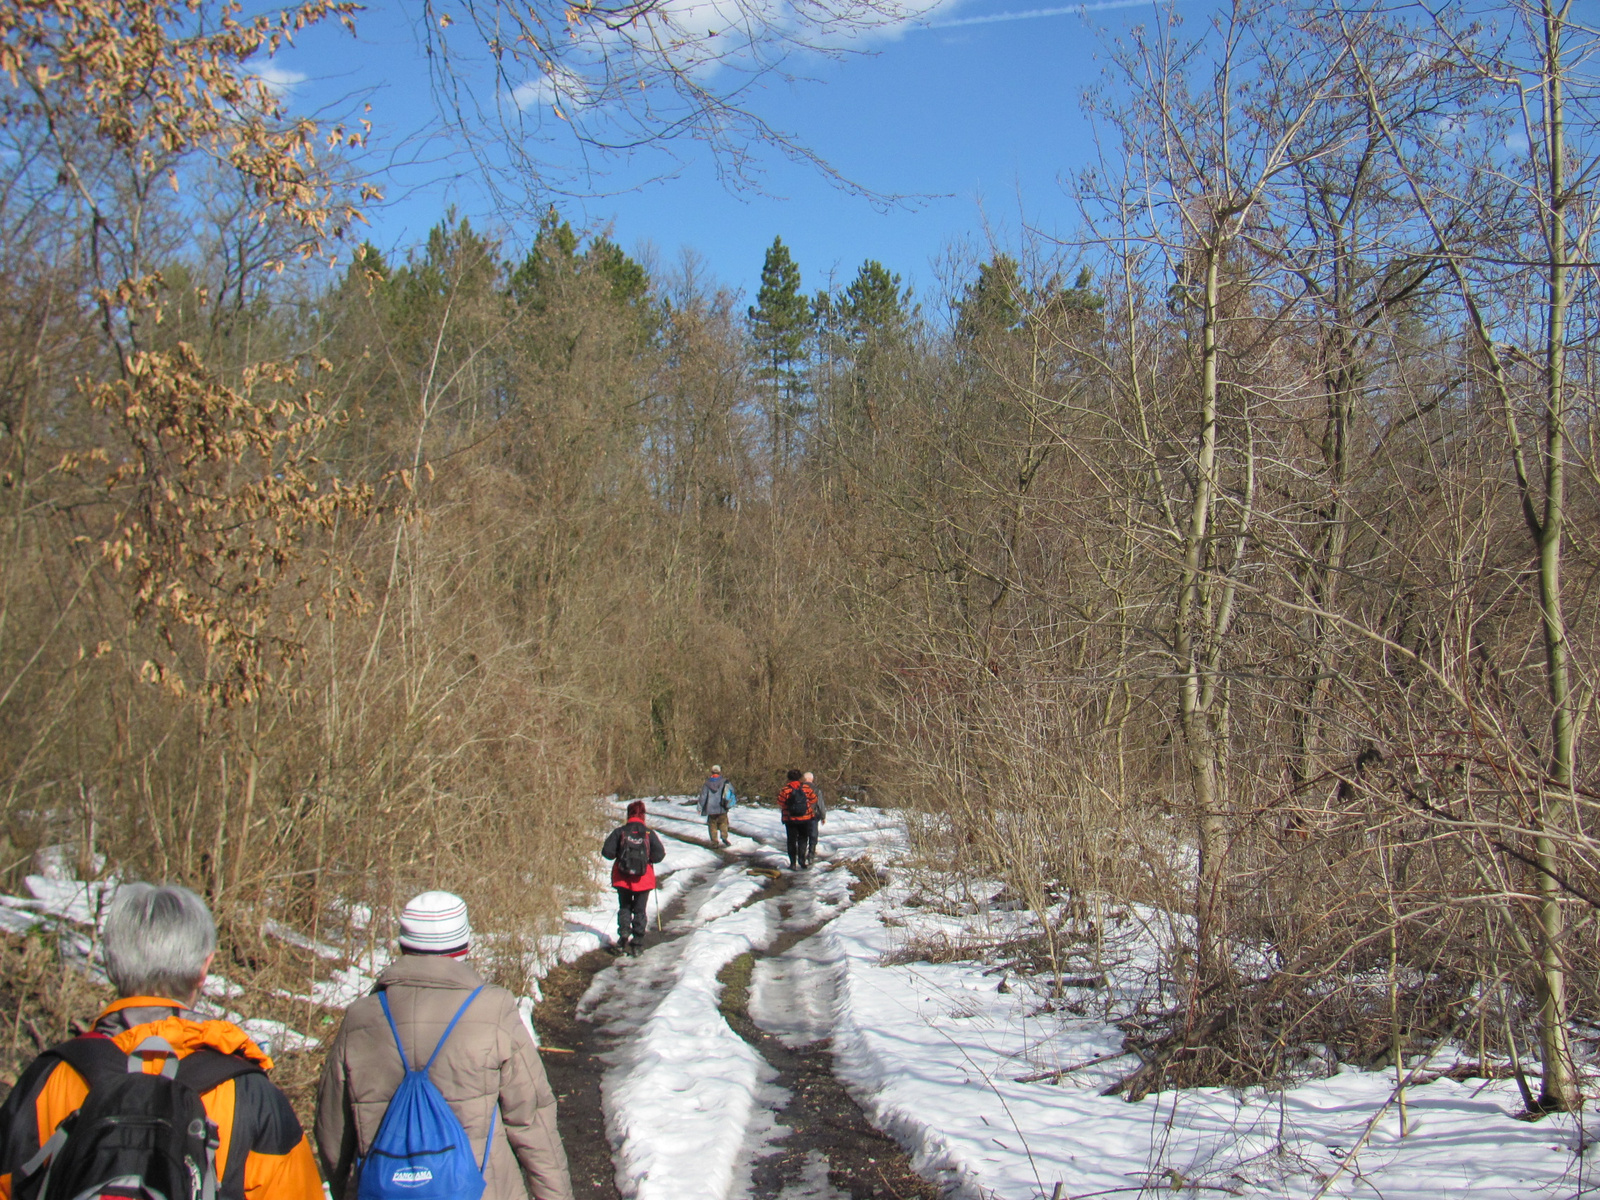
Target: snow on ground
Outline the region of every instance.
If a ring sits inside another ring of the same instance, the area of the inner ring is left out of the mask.
[[[706,829],[689,796],[648,800],[649,820],[668,846],[653,909],[681,902],[669,932],[678,935],[598,974],[581,1010],[617,1038],[602,1086],[620,1191],[631,1200],[734,1200],[748,1189],[750,1166],[787,1133],[774,1119],[786,1098],[767,1064],[721,1018],[717,972],[742,953],[757,952],[748,1005],[753,1021],[791,1046],[831,1039],[835,1068],[874,1123],[901,1141],[920,1170],[958,1196],[995,1200],[1096,1197],[1173,1191],[1309,1200],[1337,1170],[1327,1195],[1395,1200],[1536,1200],[1600,1195],[1600,1170],[1576,1117],[1516,1121],[1522,1103],[1513,1081],[1444,1080],[1408,1089],[1410,1132],[1400,1139],[1390,1074],[1352,1069],[1277,1091],[1206,1088],[1162,1093],[1132,1104],[1099,1093],[1131,1066],[1114,1021],[1142,992],[1155,942],[1172,935],[1176,924],[1159,913],[1119,910],[1100,921],[1105,988],[1073,988],[1048,1011],[1030,983],[978,961],[914,962],[919,947],[999,941],[1022,930],[1029,918],[970,888],[964,903],[929,905],[903,873],[859,903],[852,903],[845,861],[865,856],[893,867],[908,851],[903,821],[880,810],[837,808],[822,829],[817,867],[793,878],[785,896],[762,898],[765,873],[788,866],[778,811],[740,806],[730,816],[733,844],[726,857],[705,848]],[[79,883],[60,853],[42,857],[26,898],[0,896],[0,929],[54,929],[69,953],[85,959],[111,882]],[[534,973],[612,942],[616,910],[603,863],[596,856],[593,900],[566,912],[563,930],[540,943]],[[382,951],[362,955],[317,981],[315,999],[340,1007],[368,991],[389,957]],[[823,1156],[814,1153],[781,1200],[836,1200]],[[256,1020],[242,1023],[279,1050],[315,1043],[286,1025]],[[240,989],[220,977],[206,990],[215,1001],[231,1001]],[[782,954],[760,959],[762,949],[812,931]],[[288,937],[324,959],[334,946]]]
[[[1192,1186],[1244,1195],[1308,1197],[1338,1168],[1391,1095],[1393,1075],[1347,1068],[1332,1077],[1277,1091],[1206,1088],[1163,1093],[1134,1104],[1099,1092],[1135,1062],[1115,1059],[1052,1080],[1021,1082],[1029,1075],[1079,1064],[1120,1050],[1121,1034],[1101,1013],[1042,1013],[1039,994],[1013,980],[1006,993],[981,962],[885,964],[915,940],[948,937],[953,925],[982,923],[987,938],[1006,915],[981,912],[957,919],[907,905],[911,890],[902,884],[886,888],[840,915],[816,935],[757,969],[750,1013],[764,1028],[796,1045],[831,1031],[836,1068],[871,1118],[909,1150],[919,1171],[945,1181],[954,1194],[996,1200],[1050,1198],[1059,1182],[1065,1198]],[[1531,1124],[1514,1119],[1522,1104],[1514,1082],[1441,1081],[1409,1089],[1410,1131],[1402,1142],[1394,1109],[1378,1120],[1368,1141],[1327,1194],[1399,1200],[1518,1200],[1600,1194],[1600,1170],[1575,1151],[1581,1135],[1574,1118],[1553,1117]],[[1111,991],[1131,985],[1138,963],[1111,968]],[[1130,918],[1124,948],[1149,934]],[[1070,989],[1068,995],[1103,1004],[1099,990]]]
[[[996,941],[1023,930],[1029,917],[971,894],[965,906],[935,911],[902,879],[852,906],[841,860],[867,853],[880,863],[904,856],[905,829],[890,813],[837,811],[823,830],[818,868],[798,878],[785,899],[785,919],[771,899],[732,909],[721,899],[749,894],[744,866],[786,866],[781,822],[775,810],[743,808],[732,813],[736,863],[695,868],[681,923],[688,936],[598,976],[584,1009],[622,1040],[603,1087],[622,1191],[627,1198],[738,1197],[746,1185],[739,1166],[786,1132],[762,1116],[784,1103],[765,1083],[764,1065],[717,1014],[715,972],[745,948],[766,945],[785,929],[821,928],[785,952],[756,962],[749,1001],[751,1019],[792,1046],[832,1037],[836,1069],[874,1122],[905,1145],[919,1169],[958,1196],[997,1200],[1064,1198],[1166,1192],[1271,1196],[1307,1200],[1344,1164],[1327,1195],[1385,1200],[1513,1200],[1600,1195],[1600,1173],[1579,1150],[1580,1130],[1574,1118],[1516,1121],[1521,1102],[1514,1083],[1442,1080],[1408,1090],[1410,1131],[1402,1141],[1390,1101],[1393,1074],[1350,1069],[1279,1091],[1204,1088],[1162,1093],[1134,1103],[1099,1093],[1136,1062],[1123,1056],[1115,1016],[1145,988],[1154,945],[1175,931],[1163,914],[1117,909],[1103,925],[1106,987],[1068,989],[1066,1000],[1084,1011],[1043,1011],[1043,997],[1024,981],[976,961],[914,962],[915,946]],[[649,801],[650,824],[665,834],[705,838],[704,826],[686,797]],[[834,1196],[818,1156],[784,1192],[786,1200]],[[1066,1067],[1079,1067],[1056,1079],[1023,1080]]]
[[[735,809],[733,853],[687,869],[681,909],[666,931],[679,937],[650,946],[638,960],[625,959],[597,975],[579,1010],[619,1041],[602,1085],[619,1191],[631,1200],[709,1200],[741,1194],[748,1185],[751,1162],[769,1152],[775,1139],[788,1132],[777,1124],[773,1114],[788,1100],[763,1058],[728,1026],[717,1007],[722,989],[717,972],[742,954],[763,949],[788,930],[809,928],[848,904],[847,874],[819,869],[795,879],[783,901],[759,898],[776,863],[783,862],[781,822],[773,809]],[[834,835],[824,838],[822,850],[855,852],[881,841],[886,815],[840,813],[829,823]],[[705,828],[688,797],[670,797],[648,802],[648,820],[663,836],[705,838]],[[818,1161],[784,1194],[791,1200],[832,1200],[824,1161]]]

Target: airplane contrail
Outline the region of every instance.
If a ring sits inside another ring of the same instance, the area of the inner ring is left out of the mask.
[[[938,29],[1080,14],[1095,11],[1151,6],[1153,0],[1099,0],[1099,2],[992,14],[934,22],[925,28]]]

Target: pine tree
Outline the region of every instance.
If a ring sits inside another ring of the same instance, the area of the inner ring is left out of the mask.
[[[776,468],[787,467],[801,426],[809,412],[805,359],[806,345],[813,328],[813,316],[810,304],[800,291],[800,270],[779,236],[775,238],[765,257],[756,304],[748,310],[752,337],[760,363],[759,376],[769,388],[773,459]]]
[[[979,337],[1017,330],[1021,327],[1026,296],[1021,280],[1017,260],[1002,252],[979,266],[977,278],[966,287],[958,306],[957,331],[966,340],[975,340]]]
[[[909,288],[902,290],[900,276],[889,271],[878,261],[869,259],[861,265],[855,278],[845,290],[838,304],[838,308],[846,335],[856,342],[864,342],[875,336],[902,330],[910,319],[909,304],[912,293]]]

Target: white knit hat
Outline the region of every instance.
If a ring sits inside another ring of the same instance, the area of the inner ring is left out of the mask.
[[[430,891],[415,896],[401,912],[399,945],[405,952],[441,954],[464,952],[470,943],[471,933],[466,904],[459,896],[443,891]]]
[[[722,769],[720,765],[713,765],[711,769],[712,774],[715,775],[720,774]]]

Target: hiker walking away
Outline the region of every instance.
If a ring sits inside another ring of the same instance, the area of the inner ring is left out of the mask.
[[[464,960],[473,942],[466,903],[454,894],[431,890],[414,897],[400,913],[399,957],[377,977],[373,993],[352,1003],[327,1054],[318,1092],[315,1129],[318,1152],[334,1200],[384,1200],[398,1196],[455,1200],[573,1200],[566,1158],[557,1128],[556,1103],[532,1037],[510,992],[489,984]]]
[[[698,812],[707,819],[708,836],[713,846],[730,846],[728,814],[738,801],[732,783],[723,777],[720,765],[713,765],[711,774],[703,785],[698,798]]]
[[[810,863],[810,855],[816,844],[816,823],[822,804],[813,786],[805,781],[801,770],[790,770],[787,774],[787,781],[778,794],[777,802],[786,831],[787,849],[791,870],[805,869]]]
[[[198,895],[181,886],[134,883],[118,887],[107,914],[102,939],[105,969],[120,997],[98,1015],[90,1032],[45,1051],[25,1070],[0,1109],[5,1137],[0,1147],[0,1199],[12,1200],[113,1194],[195,1200],[215,1194],[228,1200],[323,1200],[313,1152],[286,1096],[269,1079],[272,1061],[236,1024],[199,1015],[193,1010],[215,954],[216,932],[212,915]]]
[[[650,894],[657,884],[654,866],[665,858],[665,849],[658,836],[645,826],[645,802],[636,799],[627,806],[625,823],[610,833],[601,851],[602,857],[613,862],[611,883],[618,895],[618,935],[612,951],[637,956],[642,949],[647,926],[647,910]]]

